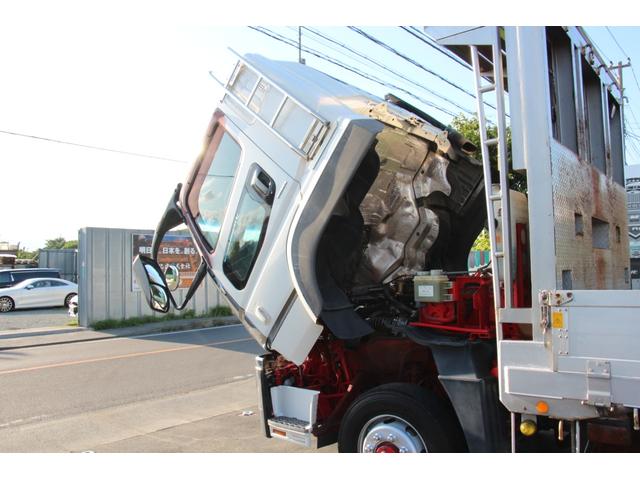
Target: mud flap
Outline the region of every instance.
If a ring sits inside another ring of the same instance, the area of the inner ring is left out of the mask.
[[[446,336],[428,332],[423,329],[414,327],[407,330],[408,336],[416,343],[430,347],[439,373],[439,379],[447,393],[463,430],[469,451],[473,453],[488,452],[509,452],[509,436],[507,411],[499,400],[498,383],[496,378],[490,375],[491,358],[495,355],[495,341],[470,341],[465,338]]]

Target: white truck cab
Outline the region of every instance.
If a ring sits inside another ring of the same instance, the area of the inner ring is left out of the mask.
[[[558,138],[571,143],[571,120],[559,110],[566,107],[567,72],[547,68],[547,61],[563,66],[566,44],[586,38],[581,30],[487,28],[436,30],[430,33],[455,53],[470,51],[476,73],[480,125],[485,127],[482,94],[493,89],[503,101],[507,91],[502,82],[502,52],[507,37],[507,67],[512,91],[510,95],[514,161],[508,163],[504,106],[498,102],[498,139],[483,138],[478,147],[422,111],[391,95],[383,100],[304,65],[248,55],[239,59],[208,129],[202,151],[184,183],[177,188],[156,231],[151,257],[138,256],[133,268],[151,307],[162,312],[183,307],[208,273],[248,331],[267,352],[256,360],[264,434],[309,446],[338,441],[340,452],[494,451],[556,449],[584,449],[586,427],[591,444],[606,443],[616,428],[625,433],[624,444],[636,444],[640,401],[640,358],[625,344],[590,345],[599,330],[596,307],[607,307],[622,319],[613,328],[617,339],[625,330],[635,341],[640,338],[640,323],[633,321],[640,299],[619,290],[615,295],[572,288],[624,288],[626,213],[616,178],[619,158],[611,153],[622,126],[605,120],[609,157],[602,170],[571,160]],[[177,270],[162,271],[155,260],[164,233],[182,224],[190,229],[203,261],[183,305],[177,305],[172,295]],[[588,228],[581,235],[591,237],[604,283],[586,271],[589,265],[562,258],[567,227],[577,228],[578,214]],[[471,272],[466,263],[471,245],[486,225],[492,241],[492,264]],[[568,179],[558,178],[557,165],[575,173],[587,170],[592,185],[566,186]],[[512,192],[506,173],[515,169],[528,176],[528,192]],[[611,203],[593,213],[585,195],[593,190],[606,191]],[[536,256],[543,235],[548,235],[544,261],[554,273],[544,271]],[[620,117],[615,91],[604,105],[612,119]],[[529,54],[540,71],[521,70]],[[595,153],[600,143],[573,134],[578,138]],[[528,129],[535,126],[540,143],[532,146]],[[488,147],[496,145],[499,161],[491,163]],[[497,70],[487,85],[485,62]],[[549,104],[527,96],[537,88]],[[572,430],[566,443],[564,421]],[[565,445],[547,441],[550,434]],[[584,189],[578,206],[576,189]],[[549,93],[560,84],[560,96]]]

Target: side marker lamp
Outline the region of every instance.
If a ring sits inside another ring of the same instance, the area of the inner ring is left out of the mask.
[[[549,406],[546,402],[542,401],[538,401],[540,402],[537,402],[536,407],[537,412],[541,414],[547,414],[549,411]]]

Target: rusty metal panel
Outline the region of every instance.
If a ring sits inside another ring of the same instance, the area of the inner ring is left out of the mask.
[[[552,178],[555,232],[556,270],[556,288],[575,289],[629,289],[629,242],[627,232],[626,193],[623,186],[618,184],[588,163],[581,160],[571,151],[556,141],[552,141],[551,149],[552,157]]]

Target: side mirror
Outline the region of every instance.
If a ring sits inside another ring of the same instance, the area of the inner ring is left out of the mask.
[[[34,288],[33,284],[30,284],[26,286],[25,285],[25,289],[30,290]]]
[[[144,255],[138,255],[134,260],[132,268],[138,284],[142,290],[145,297],[149,305],[152,309],[161,313],[166,313],[169,311],[171,304],[178,310],[184,309],[199,287],[206,275],[207,269],[205,262],[201,261],[200,265],[197,271],[181,305],[177,305],[175,300],[170,292],[176,289],[179,284],[179,273],[176,267],[170,265],[164,274],[156,261]],[[170,283],[165,275],[168,271],[172,278]],[[171,287],[175,284],[174,288]]]
[[[164,276],[158,264],[150,258],[145,256],[137,256],[133,263],[133,270],[137,281],[148,303],[152,310],[162,313],[167,313],[170,308],[172,298]]]
[[[168,265],[165,270],[164,275],[168,287],[170,291],[175,291],[179,287],[180,281],[180,273],[177,267],[173,265]]]
[[[207,268],[204,259],[200,258],[200,263],[181,305],[177,305],[175,300],[171,293],[179,287],[180,281],[180,273],[177,267],[165,258],[164,263],[170,263],[163,273],[158,263],[161,243],[165,240],[165,235],[174,228],[186,223],[178,202],[183,184],[178,184],[154,233],[151,248],[151,257],[138,254],[133,263],[133,269],[138,283],[141,287],[151,308],[156,311],[166,313],[172,304],[176,309],[181,310],[185,308],[206,276]],[[192,259],[186,253],[186,247],[183,251],[186,257],[185,264],[192,265]]]

